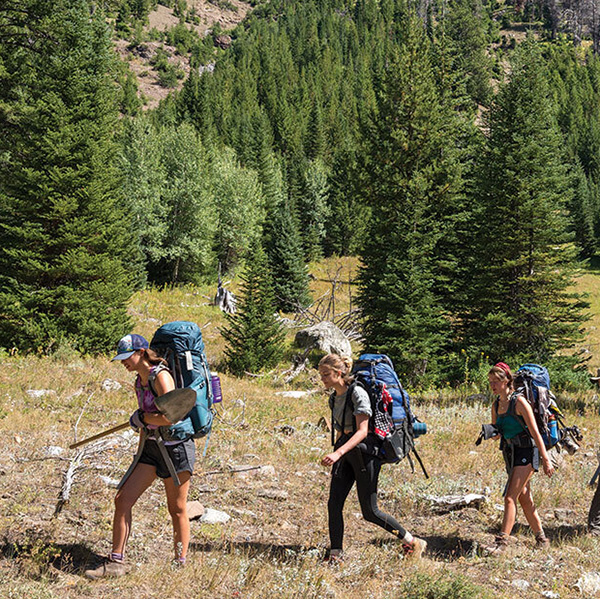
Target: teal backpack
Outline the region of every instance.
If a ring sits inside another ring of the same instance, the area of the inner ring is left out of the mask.
[[[213,396],[211,386],[211,376],[204,350],[205,348],[200,329],[196,323],[185,321],[175,321],[163,325],[155,333],[150,343],[150,348],[167,361],[171,373],[174,379],[176,388],[191,387],[196,393],[196,403],[192,409],[185,418],[169,427],[160,428],[164,441],[195,439],[210,435],[214,416],[213,409]]]

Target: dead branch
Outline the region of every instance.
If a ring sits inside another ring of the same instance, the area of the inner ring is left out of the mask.
[[[205,476],[219,474],[226,474],[244,472],[261,469],[264,466],[261,465],[257,466],[252,466],[237,468],[223,469],[210,471],[198,474],[201,476]]]

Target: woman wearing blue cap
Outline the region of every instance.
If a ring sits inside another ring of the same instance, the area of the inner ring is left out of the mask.
[[[175,548],[175,564],[184,565],[190,537],[190,528],[187,510],[187,498],[195,460],[194,440],[165,442],[161,439],[159,428],[173,424],[156,409],[155,398],[164,395],[175,388],[175,383],[165,361],[149,348],[147,340],[140,335],[130,334],[120,339],[114,361],[120,361],[128,371],[137,373],[135,385],[139,408],[130,416],[130,424],[140,435],[140,443],[136,457],[118,486],[113,522],[112,551],[97,568],[86,570],[86,576],[93,579],[120,576],[127,572],[124,562],[124,553],[132,522],[132,508],[143,493],[157,477],[163,479],[166,491],[168,508],[173,524]]]

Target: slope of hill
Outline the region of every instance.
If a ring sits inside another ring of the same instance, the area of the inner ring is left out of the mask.
[[[116,39],[115,46],[118,54],[128,65],[130,70],[135,74],[140,97],[144,100],[144,109],[153,109],[175,89],[180,89],[190,70],[190,54],[179,54],[176,47],[168,44],[164,39],[164,34],[178,26],[182,21],[173,8],[160,4],[149,14],[148,23],[144,26],[142,37],[146,39],[140,43],[134,43],[129,39]],[[246,16],[252,8],[250,3],[239,0],[213,1],[205,0],[187,0],[186,8],[189,17],[184,26],[202,38],[211,35],[216,28],[224,32],[235,28]],[[178,74],[178,78],[168,85],[161,81],[161,74],[156,64],[157,55],[161,53]]]

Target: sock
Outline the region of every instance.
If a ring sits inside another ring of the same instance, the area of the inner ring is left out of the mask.
[[[109,557],[111,561],[120,562],[124,561],[123,560],[123,553],[111,552]]]
[[[407,531],[405,534],[405,535],[402,540],[403,543],[408,545],[412,545],[414,540],[414,537]]]

